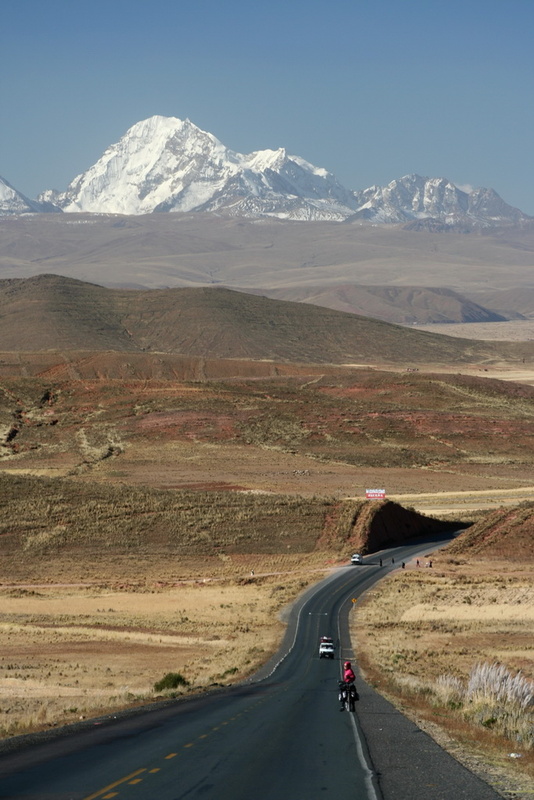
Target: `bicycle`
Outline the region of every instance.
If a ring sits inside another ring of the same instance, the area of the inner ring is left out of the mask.
[[[347,683],[343,681],[339,681],[339,691],[338,698],[341,704],[340,711],[345,710],[351,712],[355,712],[355,704],[359,697],[354,683]]]

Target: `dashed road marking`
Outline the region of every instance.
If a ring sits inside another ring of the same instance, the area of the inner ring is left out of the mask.
[[[146,771],[146,768],[142,768],[130,774],[101,789],[87,797],[83,800],[95,800],[98,798],[102,798],[102,800],[109,800],[117,795],[117,792],[109,792],[113,789],[122,784],[130,781],[137,776]]]
[[[110,791],[123,784],[135,785],[143,781],[143,778],[138,777],[141,773],[154,774],[160,772],[162,767],[155,767],[150,769],[142,768],[119,780],[103,788],[91,795],[84,798],[84,800],[110,800],[118,796],[119,792]],[[193,747],[202,740],[208,739],[213,732],[220,730],[220,728],[240,719],[244,714],[249,712],[262,703],[265,702],[266,698],[261,698],[238,714],[226,720],[221,721],[219,725],[215,726],[207,733],[200,734],[196,740],[187,743],[183,745],[183,749],[188,749]],[[172,752],[163,757],[166,760],[171,760],[179,754],[176,752]]]

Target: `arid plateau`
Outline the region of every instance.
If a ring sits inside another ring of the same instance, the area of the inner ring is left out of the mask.
[[[493,759],[511,797],[526,796],[534,767],[532,738],[523,723],[532,719],[532,703],[521,708],[521,725],[501,726],[500,709],[469,715],[469,699],[459,691],[478,662],[496,662],[531,685],[534,678],[531,637],[534,504],[534,350],[529,336],[468,338],[467,331],[440,333],[369,319],[337,310],[220,289],[159,289],[159,302],[130,300],[127,289],[108,290],[75,279],[41,275],[1,286],[0,353],[0,597],[0,730],[4,738],[46,728],[240,680],[250,675],[276,649],[283,632],[283,611],[302,589],[346,563],[354,550],[372,554],[406,539],[409,519],[411,535],[447,529],[462,531],[448,550],[428,552],[433,569],[410,563],[384,581],[352,611],[353,644],[365,676],[421,720],[470,745],[478,764]],[[184,681],[172,692],[154,688],[166,673],[180,674]],[[387,491],[384,501],[367,502],[365,489],[380,487]],[[517,773],[510,776],[507,753],[519,751]],[[457,694],[438,693],[446,675]],[[382,530],[394,528],[399,535],[384,539]]]

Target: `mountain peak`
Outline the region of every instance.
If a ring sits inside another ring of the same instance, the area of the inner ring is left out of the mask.
[[[491,189],[463,190],[445,177],[429,178],[413,173],[392,181],[386,187],[374,186],[361,191],[351,191],[343,187],[330,172],[288,152],[285,148],[258,150],[245,155],[230,150],[212,134],[201,129],[188,119],[155,115],[134,124],[116,143],[109,146],[94,165],[73,180],[64,192],[46,191],[35,202],[21,196],[15,198],[4,188],[4,201],[0,213],[19,213],[30,210],[63,210],[69,212],[109,213],[129,215],[140,215],[155,212],[223,212],[228,215],[254,218],[267,216],[290,220],[369,221],[376,223],[410,223],[431,219],[436,224],[467,229],[515,224],[531,219],[509,206]]]
[[[284,148],[256,151],[248,155],[242,155],[226,148],[213,134],[203,131],[190,121],[173,117],[153,116],[132,126],[118,142],[110,146],[95,165],[74,180],[64,193],[47,192],[44,196],[66,211],[133,214],[143,214],[155,211],[225,211],[230,214],[255,217],[265,215],[294,219],[311,219],[342,220],[356,209],[352,193],[344,189],[327,170],[317,169],[301,158],[289,156]]]

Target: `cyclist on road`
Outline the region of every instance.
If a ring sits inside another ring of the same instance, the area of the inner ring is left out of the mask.
[[[339,693],[338,698],[340,702],[340,711],[344,711],[346,706],[348,710],[354,710],[354,702],[357,698],[357,693],[355,687],[355,674],[352,669],[350,661],[345,661],[343,667],[343,679],[339,684]]]

